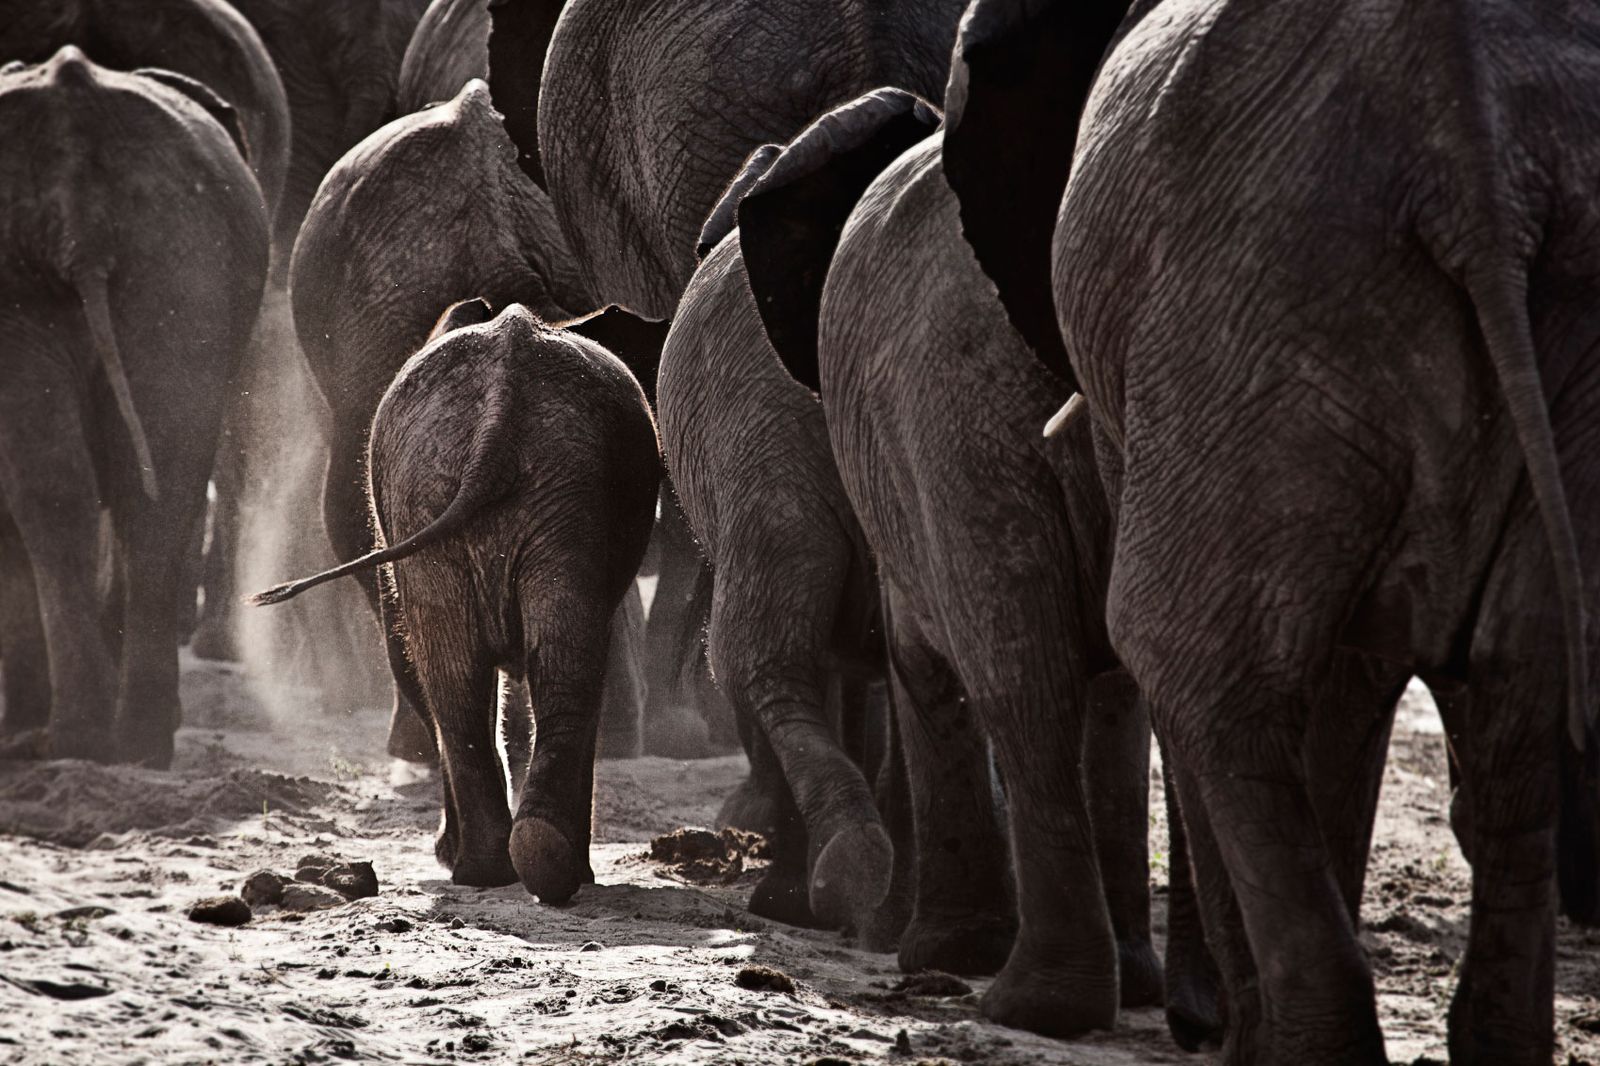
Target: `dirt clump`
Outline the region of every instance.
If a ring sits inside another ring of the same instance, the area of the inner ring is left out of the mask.
[[[767,841],[761,835],[733,828],[725,828],[716,832],[702,828],[686,827],[652,838],[650,847],[649,860],[667,865],[672,874],[692,883],[701,884],[726,884],[735,880],[744,872],[746,860],[765,860],[768,855]]]
[[[284,910],[292,912],[305,912],[329,909],[344,905],[347,901],[344,896],[332,890],[319,885],[295,883],[285,886],[280,905]]]
[[[748,990],[794,994],[796,990],[793,980],[786,974],[772,967],[761,965],[750,965],[740,969],[735,978],[735,983],[740,987]]]
[[[214,896],[197,901],[188,909],[188,916],[191,921],[230,927],[243,926],[252,920],[252,909],[245,900],[237,896]]]
[[[283,877],[269,870],[262,869],[252,873],[242,884],[240,893],[242,898],[253,907],[258,906],[279,905],[282,900],[286,882]]]

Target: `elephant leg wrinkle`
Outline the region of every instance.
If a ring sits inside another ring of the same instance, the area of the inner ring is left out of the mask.
[[[1179,748],[1175,755],[1200,787],[1193,790],[1204,806],[1217,851],[1231,883],[1258,976],[1261,1006],[1260,1051],[1268,1061],[1312,1063],[1385,1062],[1384,1044],[1377,1020],[1374,985],[1308,793],[1300,758],[1303,731],[1289,728],[1259,705],[1272,690],[1268,683],[1245,680],[1229,689],[1237,697],[1220,701],[1240,720],[1258,723],[1249,737],[1219,742],[1217,729],[1207,739]],[[1247,761],[1231,748],[1249,744]]]

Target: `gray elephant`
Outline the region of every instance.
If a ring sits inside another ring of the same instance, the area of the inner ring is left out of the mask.
[[[725,805],[719,821],[773,834],[774,863],[750,897],[751,912],[796,924],[853,925],[879,950],[893,950],[904,916],[876,918],[890,891],[896,851],[876,808],[873,788],[841,744],[839,719],[859,723],[867,714],[867,679],[883,672],[876,578],[867,547],[839,483],[817,397],[790,377],[766,339],[747,281],[737,236],[726,237],[740,192],[777,154],[776,146],[756,153],[701,235],[702,247],[712,247],[684,294],[663,350],[656,395],[664,455],[677,498],[710,564],[713,581],[706,644],[717,682],[735,709],[752,763],[750,779]]]
[[[651,530],[660,474],[656,429],[640,385],[621,362],[592,341],[546,326],[524,307],[513,304],[488,323],[470,324],[487,306],[476,299],[443,315],[439,337],[405,364],[372,419],[369,499],[380,537],[380,549],[328,572],[262,593],[257,602],[278,602],[326,580],[383,566],[385,627],[396,681],[429,718],[438,738],[447,797],[435,850],[457,884],[500,885],[518,880],[543,902],[562,903],[594,876],[588,862],[596,735],[610,621],[639,567]],[[526,678],[532,698],[536,740],[514,820],[507,808],[507,773],[494,738],[501,672]]]
[[[227,389],[255,321],[268,268],[268,216],[260,191],[240,151],[246,141],[234,110],[206,86],[169,70],[123,73],[100,68],[70,44],[39,66],[12,63],[0,70],[0,140],[33,147],[0,157],[0,200],[12,206],[0,268],[0,328],[8,338],[0,394],[0,570],[7,676],[7,730],[48,721],[50,753],[167,766],[180,716],[175,618],[183,575],[183,552],[204,517],[207,484]],[[102,508],[110,514],[111,600],[101,594]],[[41,644],[48,660],[48,688],[36,660]]]
[[[1395,695],[1413,673],[1441,692],[1461,774],[1474,889],[1468,941],[1449,1018],[1453,1062],[1549,1062],[1552,1054],[1553,928],[1561,744],[1596,745],[1589,694],[1600,541],[1590,434],[1600,409],[1595,310],[1600,268],[1590,231],[1600,146],[1599,24],[1589,6],[1413,5],[1392,0],[1265,6],[1216,2],[1144,5],[1121,31],[1086,102],[1075,153],[1066,153],[1077,108],[1033,111],[1026,55],[1040,84],[1059,86],[1086,31],[1082,5],[994,4],[989,54],[1008,59],[983,97],[991,150],[962,193],[969,237],[1014,259],[1053,223],[1053,299],[1064,350],[1085,397],[1117,526],[1106,611],[1113,646],[1145,694],[1176,769],[1208,934],[1228,986],[1228,1062],[1383,1062],[1369,963],[1355,934],[1366,854]],[[1067,191],[1029,187],[1048,172],[1004,146],[1036,143],[1039,130],[1072,165]],[[982,211],[1007,189],[1008,223]]]
[[[763,143],[786,141],[819,114],[876,86],[890,84],[932,96],[943,88],[961,0],[811,0],[800,4],[726,3],[715,0],[572,0],[503,0],[492,5],[491,84],[530,177],[549,190],[568,242],[595,297],[651,319],[669,318],[696,265],[695,248],[702,224],[747,155]]]
[[[487,79],[489,75],[489,41],[490,27],[489,0],[434,0],[428,6],[406,47],[401,66],[397,94],[401,114],[417,111],[429,104],[449,99],[471,78]]]
[[[0,61],[43,62],[66,44],[77,45],[97,64],[114,69],[163,68],[202,82],[233,109],[251,168],[268,208],[275,215],[282,201],[290,157],[290,119],[284,87],[258,34],[232,6],[222,0],[60,0],[45,5],[29,0],[0,0]],[[288,244],[280,250],[287,257]]]
[[[315,391],[296,346],[283,287],[295,235],[323,176],[349,147],[396,115],[396,86],[402,53],[424,6],[423,0],[235,0],[234,5],[257,31],[282,80],[290,116],[291,144],[284,191],[274,230],[274,242],[283,252],[260,336],[224,431],[215,478],[217,496],[204,575],[204,609],[190,647],[202,658],[237,659],[252,653],[283,669],[290,659],[324,685],[334,684],[353,697],[366,698],[372,681],[349,669],[358,654],[343,618],[356,608],[353,589],[341,602],[322,601],[292,620],[297,631],[315,630],[323,658],[342,662],[337,676],[294,648],[305,643],[259,617],[242,629],[238,589],[278,565],[310,569],[329,564],[323,539],[313,532],[316,497],[307,474],[322,462],[324,428],[315,404]],[[269,621],[289,623],[282,615]]]
[[[841,485],[880,567],[897,712],[906,747],[917,846],[918,902],[899,949],[903,968],[976,961],[1001,970],[981,1004],[988,1018],[1056,1036],[1113,1026],[1119,1007],[1160,1002],[1163,980],[1150,938],[1146,812],[1150,731],[1138,696],[1111,651],[1102,620],[1111,526],[1083,413],[1055,441],[1041,441],[1040,428],[1071,391],[1043,369],[1013,329],[961,235],[955,200],[940,174],[939,115],[913,96],[880,90],[840,110],[794,141],[741,201],[736,215],[750,287],[773,346],[799,381],[819,390]],[[1005,793],[1019,924],[1015,931],[995,913],[1008,893],[1006,845],[995,830],[954,832],[952,826],[981,826],[989,788],[981,759],[957,761],[962,737],[988,736]]]
[[[657,581],[640,644],[646,702],[642,722],[642,750],[647,754],[678,758],[699,757],[728,750],[738,743],[727,702],[712,682],[705,657],[703,636],[708,620],[711,578],[670,486],[664,485],[656,530],[645,568]],[[402,105],[414,110],[432,102],[450,98],[467,79],[490,77],[490,6],[487,0],[434,0],[407,49],[401,80]],[[542,65],[542,49],[536,66],[530,56],[547,41],[558,6],[548,10],[550,20],[519,26],[500,25],[496,52],[513,57],[512,71],[537,71]],[[510,91],[502,80],[500,100],[506,106],[531,112],[537,97],[537,83]]]
[[[291,119],[291,145],[282,206],[274,234],[287,251],[324,175],[352,145],[398,115],[397,87],[403,54],[426,5],[426,0],[342,0],[337,4],[320,0],[228,0],[257,31],[282,80]]]
[[[356,559],[372,547],[364,496],[363,463],[372,416],[399,367],[423,344],[444,303],[476,295],[499,307],[518,301],[548,322],[571,321],[589,308],[544,194],[517,169],[485,84],[473,80],[442,106],[398,119],[364,140],[332,169],[307,215],[294,255],[291,279],[295,323],[302,348],[332,416],[331,444],[323,495],[323,522],[337,559]],[[582,327],[633,364],[641,379],[652,384],[663,329],[615,312],[592,319]],[[432,739],[405,703],[398,695],[388,748],[393,756],[425,761],[431,757]],[[611,749],[630,754],[638,745],[636,721],[630,739],[622,738]],[[377,610],[377,585],[367,584],[368,595]],[[630,699],[619,685],[618,699]]]

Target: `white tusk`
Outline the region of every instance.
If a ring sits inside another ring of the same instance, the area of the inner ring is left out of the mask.
[[[1048,439],[1055,436],[1062,430],[1073,415],[1085,402],[1082,393],[1075,393],[1047,423],[1043,431],[1043,436]]]

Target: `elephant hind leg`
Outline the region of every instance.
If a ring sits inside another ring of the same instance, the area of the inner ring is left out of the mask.
[[[998,817],[986,743],[953,668],[912,626],[905,609],[891,608],[889,664],[896,735],[903,744],[915,854],[913,913],[900,939],[899,964],[906,973],[931,968],[966,974],[992,974],[1002,968],[1015,940],[1016,922],[1009,879],[1010,857]]]
[[[3,688],[0,692],[5,714],[0,721],[0,735],[13,736],[48,725],[51,700],[47,647],[33,570],[19,531],[4,507],[0,503],[0,672],[3,676]]]
[[[824,706],[826,640],[834,608],[826,584],[794,580],[794,588],[779,606],[749,567],[719,567],[719,589],[712,612],[709,639],[710,660],[736,711],[756,722],[770,744],[804,822],[808,848],[808,902],[812,915],[825,926],[861,928],[888,894],[892,876],[893,849],[862,771],[845,753]]]
[[[595,756],[611,618],[617,605],[580,576],[604,574],[596,560],[581,558],[549,561],[547,570],[517,578],[526,600],[521,606],[527,673],[533,708],[533,752],[511,835],[511,859],[525,888],[545,903],[563,903],[594,876],[588,859],[591,836]]]
[[[1147,711],[1129,675],[1118,669],[1098,676],[1090,682],[1082,762],[1098,858],[1113,930],[1118,942],[1120,1006],[1127,1008],[1163,1003],[1163,973],[1151,940],[1148,835],[1150,725]]]
[[[1462,732],[1453,738],[1460,759],[1472,875],[1472,903],[1468,941],[1449,1015],[1450,1061],[1468,1064],[1550,1062],[1554,1048],[1556,842],[1560,817],[1561,765],[1565,689],[1560,625],[1547,608],[1557,598],[1541,530],[1530,505],[1521,517],[1489,579],[1473,638],[1465,697],[1455,709]]]
[[[433,556],[393,565],[395,610],[404,621],[404,649],[391,644],[391,667],[400,656],[397,681],[429,714],[437,731],[446,804],[435,851],[442,863],[449,866],[454,883],[477,886],[501,886],[517,881],[507,850],[511,828],[506,773],[495,738],[499,692],[497,659],[471,606],[475,601],[471,582],[460,566]]]
[[[773,860],[753,890],[747,907],[755,915],[801,927],[817,927],[819,923],[810,908],[807,869],[808,845],[805,826],[776,754],[761,727],[744,713],[735,720],[750,764],[749,776],[725,801],[718,814],[717,823],[766,835]]]
[[[164,471],[167,489],[158,505],[141,499],[121,501],[116,519],[121,565],[121,690],[119,702],[118,734],[125,759],[165,769],[174,755],[174,738],[181,721],[177,640],[171,624],[182,582],[185,557],[173,551],[173,529],[188,530],[198,506],[181,498],[182,489],[169,464]]]
[[[1221,1045],[1224,1035],[1221,975],[1205,938],[1191,857],[1190,837],[1184,818],[1171,758],[1163,757],[1163,773],[1168,832],[1168,862],[1169,880],[1166,948],[1164,962],[1165,1006],[1169,1031],[1180,1048],[1192,1052]],[[1248,948],[1239,929],[1237,951],[1248,959]],[[1224,874],[1222,882],[1236,923],[1237,915]],[[1219,861],[1212,857],[1213,869],[1220,871]]]
[[[64,373],[56,380],[41,380],[42,374],[32,372],[28,380],[36,387],[0,394],[0,493],[32,565],[49,664],[51,694],[50,747],[54,756],[114,761],[118,754],[114,733],[117,687],[115,662],[101,632],[102,605],[97,587],[100,527],[97,474],[89,450],[75,385]],[[170,613],[162,630],[171,634]]]

